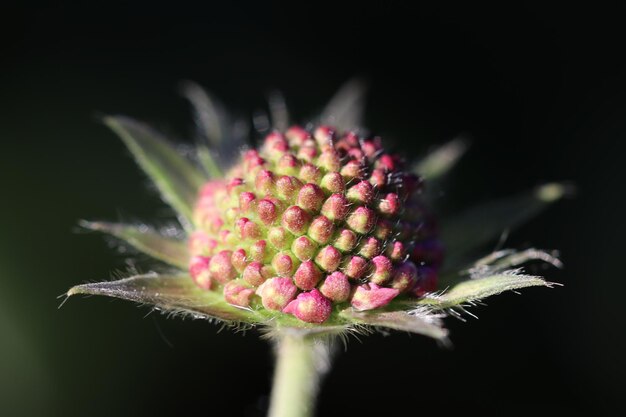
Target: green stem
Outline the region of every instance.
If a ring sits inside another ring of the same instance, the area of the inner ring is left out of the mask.
[[[276,358],[277,363],[274,378],[269,413],[269,417],[309,417],[314,415],[316,394],[317,396],[321,374],[328,368],[329,352],[328,341],[295,333],[282,335],[277,343]]]

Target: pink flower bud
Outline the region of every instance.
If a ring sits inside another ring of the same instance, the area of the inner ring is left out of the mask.
[[[322,177],[322,173],[320,172],[319,168],[314,165],[310,163],[305,163],[301,168],[298,177],[303,181],[307,183],[319,183]]]
[[[276,181],[275,187],[276,189],[276,195],[282,200],[289,203],[294,201],[300,188],[301,188],[302,184],[297,178],[290,176],[280,176]]]
[[[371,184],[379,189],[383,187],[387,184],[387,174],[381,169],[374,169],[371,174],[369,180]]]
[[[188,245],[191,255],[210,255],[215,247],[214,239],[211,239],[205,232],[201,231],[196,231],[191,234],[188,241]]]
[[[239,196],[239,207],[242,212],[247,213],[250,209],[252,205],[256,198],[255,194],[250,192],[242,192]]]
[[[291,249],[292,251],[297,258],[302,261],[306,261],[312,259],[315,254],[316,254],[318,247],[311,239],[306,236],[301,236],[294,240]]]
[[[343,271],[345,275],[352,279],[358,279],[362,277],[366,271],[368,263],[366,259],[358,256],[353,256],[348,259],[343,267]]]
[[[376,284],[381,285],[388,281],[391,277],[393,272],[393,264],[387,257],[383,256],[375,256],[371,261],[371,265],[373,266],[373,270],[371,276],[369,277],[370,281]]]
[[[396,289],[401,292],[410,291],[414,287],[417,282],[417,268],[414,263],[410,261],[406,261],[396,267],[393,275],[391,283],[391,287]]]
[[[369,283],[367,284],[359,285],[356,289],[351,300],[351,305],[356,309],[361,311],[374,309],[382,307],[386,305],[400,293],[398,289],[381,287],[374,283]]]
[[[335,131],[332,127],[326,126],[319,126],[314,133],[314,137],[321,148],[333,141],[335,137]]]
[[[302,146],[306,140],[310,138],[309,134],[306,130],[299,126],[293,126],[289,128],[285,134],[286,138],[291,142],[293,146]]]
[[[333,194],[325,201],[321,209],[321,214],[322,214],[332,221],[335,222],[341,221],[346,216],[348,209],[348,202],[344,196],[340,194]]]
[[[282,218],[282,225],[294,235],[301,235],[305,233],[308,227],[308,224],[310,220],[310,215],[304,210],[298,206],[291,206],[283,213]]]
[[[347,301],[351,291],[351,286],[346,275],[337,271],[327,276],[320,288],[321,293],[331,301],[339,303]]]
[[[269,199],[261,199],[257,204],[257,214],[262,223],[266,225],[271,225],[277,219],[278,215],[278,210],[275,204]]]
[[[268,309],[281,311],[293,300],[298,290],[290,278],[273,277],[267,280],[257,289],[257,293],[261,298],[263,306]]]
[[[377,202],[377,206],[378,212],[382,214],[387,216],[391,216],[396,215],[399,211],[400,207],[400,203],[398,195],[394,193],[388,193],[385,197]]]
[[[363,175],[363,167],[361,163],[357,160],[350,160],[342,167],[340,172],[343,178],[348,181],[355,179],[360,179]]]
[[[319,251],[315,259],[316,264],[323,270],[327,272],[332,272],[336,270],[339,266],[342,257],[341,253],[337,249],[332,246],[326,246]]]
[[[349,200],[356,203],[365,204],[365,205],[369,204],[373,197],[373,187],[371,183],[367,181],[361,181],[356,184],[348,189],[346,195]]]
[[[283,250],[289,248],[292,240],[292,236],[285,228],[281,227],[274,227],[269,230],[268,235],[268,239],[271,245],[275,248],[279,250]]]
[[[258,167],[262,167],[265,162],[259,155],[258,151],[254,150],[250,150],[245,152],[243,158],[244,168],[245,172],[255,172]]]
[[[373,233],[376,238],[383,241],[389,238],[393,232],[393,224],[389,220],[385,219],[378,219],[376,225],[375,229]]]
[[[235,190],[241,189],[244,185],[244,180],[241,178],[232,178],[228,184],[227,187],[227,191],[228,195],[233,195]]]
[[[306,322],[320,324],[324,322],[330,317],[332,310],[332,305],[331,301],[324,297],[317,289],[313,289],[313,290],[299,294],[297,298],[289,303],[282,311],[286,313],[292,314],[299,319]]]
[[[256,287],[261,285],[265,280],[271,276],[272,271],[270,267],[264,265],[260,262],[255,261],[247,265],[242,274],[244,280],[251,285]]]
[[[375,224],[376,218],[374,212],[370,209],[366,207],[360,206],[349,215],[346,222],[351,229],[356,232],[360,234],[365,234],[369,232]]]
[[[343,193],[345,189],[345,184],[342,175],[337,172],[330,172],[323,176],[320,183],[321,187],[325,192],[330,194],[335,193]]]
[[[341,165],[341,161],[340,157],[336,151],[332,148],[328,148],[322,152],[317,161],[318,166],[319,166],[328,172],[339,172]]]
[[[294,269],[294,261],[291,255],[287,252],[281,252],[276,254],[272,260],[272,266],[276,272],[277,276],[292,276]]]
[[[258,239],[261,235],[261,231],[258,225],[253,222],[249,219],[244,216],[236,221],[235,226],[239,232],[239,236],[243,239]]]
[[[298,151],[298,158],[308,162],[313,162],[313,160],[317,155],[317,146],[313,140],[306,140],[302,145]],[[302,168],[300,171],[300,178],[303,178],[302,173]],[[312,182],[307,180],[303,180],[307,182]]]
[[[377,255],[381,253],[381,244],[379,240],[373,237],[367,237],[363,238],[359,246],[358,254],[368,259],[370,259]]]
[[[322,215],[317,217],[312,221],[307,233],[313,240],[320,244],[324,244],[328,242],[332,236],[334,231],[334,227],[333,223],[329,219]]]
[[[236,306],[245,307],[249,306],[251,298],[255,293],[254,289],[248,286],[247,282],[240,280],[235,280],[229,282],[225,284],[223,291],[224,297],[227,302]]]
[[[290,153],[286,153],[279,159],[276,165],[276,173],[283,175],[291,175],[289,176],[297,175],[300,167],[300,163],[298,159],[294,155]]]
[[[301,289],[305,290],[309,290],[313,289],[317,285],[321,278],[322,274],[318,267],[310,260],[302,262],[294,274],[294,281],[297,286]]]
[[[247,255],[245,249],[239,248],[232,253],[231,258],[231,262],[233,266],[238,273],[242,273],[248,263]]]
[[[231,262],[232,251],[226,250],[221,251],[210,259],[209,266],[210,273],[212,278],[223,284],[231,280],[235,277],[237,273]]]
[[[189,272],[194,282],[201,288],[206,290],[210,289],[212,284],[211,275],[209,269],[209,263],[211,258],[203,256],[193,256],[190,261]]]
[[[405,258],[407,253],[406,248],[404,243],[400,241],[395,241],[388,245],[385,252],[390,259],[394,261],[399,261]]]
[[[274,191],[275,184],[274,183],[274,176],[272,171],[266,170],[261,170],[256,174],[255,185],[255,189],[262,195],[272,195]]]
[[[256,261],[262,262],[265,261],[268,254],[267,243],[266,241],[261,239],[253,243],[250,247],[250,259]]]
[[[387,154],[384,154],[379,156],[377,160],[376,159],[375,167],[378,168],[388,171],[392,171],[396,170],[397,162],[391,155]]]
[[[352,231],[348,229],[341,229],[337,234],[335,239],[333,242],[333,246],[342,252],[349,252],[353,250],[356,245],[358,238],[356,234]]]
[[[298,194],[297,203],[300,207],[307,211],[316,212],[320,209],[324,201],[325,197],[323,192],[321,188],[315,184],[309,183],[304,185],[301,189]]]

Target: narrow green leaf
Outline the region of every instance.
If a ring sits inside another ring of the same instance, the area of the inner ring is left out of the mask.
[[[190,224],[193,206],[196,199],[199,188],[205,181],[204,175],[185,158],[177,152],[175,148],[158,133],[147,126],[128,118],[119,116],[104,117],[104,123],[120,136],[131,152],[140,166],[155,183],[165,201],[169,204]]]
[[[190,257],[186,242],[181,240],[176,239],[163,236],[153,229],[146,226],[137,226],[125,224],[102,222],[97,222],[81,221],[80,224],[84,228],[109,234],[114,236],[126,242],[138,250],[154,258],[183,269],[187,269]]]
[[[418,309],[411,311],[359,311],[349,308],[341,312],[341,316],[349,319],[359,324],[377,327],[381,327],[424,335],[444,342],[448,336],[448,332],[443,326],[439,316],[433,314],[429,311],[425,309]]]
[[[517,274],[510,272],[485,277],[476,279],[468,279],[457,284],[440,294],[432,294],[419,300],[418,304],[431,306],[440,309],[444,309],[452,307],[459,306],[481,300],[490,296],[499,294],[505,291],[514,290],[534,286],[538,286],[551,287],[556,284],[545,281],[541,277]]]
[[[452,169],[457,162],[465,152],[468,146],[465,140],[459,138],[451,141],[435,149],[413,167],[414,172],[427,180],[431,181],[442,176]]]
[[[67,297],[80,294],[100,295],[132,301],[152,306],[173,313],[187,313],[200,318],[213,318],[228,322],[244,322],[254,324],[258,320],[256,315],[253,311],[235,307],[225,302],[221,292],[203,290],[196,286],[189,275],[159,275],[153,273],[144,275],[139,275],[119,280],[84,284],[72,287],[67,293]]]
[[[343,131],[353,130],[361,125],[365,106],[366,85],[361,79],[352,79],[343,85],[327,105],[323,111],[320,118],[322,123],[332,125]]]
[[[494,201],[475,207],[471,208],[464,212],[443,222],[441,237],[447,249],[446,265],[448,268],[456,266],[475,250],[496,239],[509,229],[515,228],[536,215],[552,203],[558,200],[568,193],[569,189],[566,185],[557,183],[548,183],[528,192],[515,196]]]

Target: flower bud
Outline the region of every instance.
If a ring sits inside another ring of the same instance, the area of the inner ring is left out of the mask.
[[[358,254],[368,259],[370,259],[379,254],[381,250],[381,245],[380,241],[373,237],[364,237],[359,245]]]
[[[333,242],[333,246],[342,252],[346,253],[352,251],[356,245],[358,238],[356,234],[352,231],[348,229],[341,229],[336,235],[335,239]]]
[[[196,231],[191,234],[188,241],[188,245],[191,255],[210,255],[215,247],[217,242],[209,237],[205,232],[201,231]]]
[[[239,236],[243,239],[258,239],[261,235],[261,231],[258,225],[253,222],[249,219],[244,216],[236,221],[235,225],[239,232]]]
[[[356,309],[361,311],[374,309],[382,307],[386,305],[400,293],[398,289],[381,287],[374,283],[368,283],[357,286],[351,300],[351,305]]]
[[[238,273],[242,273],[248,263],[247,255],[245,249],[239,248],[232,253],[231,258],[231,262],[233,266]]]
[[[331,301],[339,303],[347,301],[350,295],[351,290],[351,286],[346,275],[341,272],[336,271],[326,277],[320,288],[321,293]]]
[[[324,297],[317,289],[313,289],[313,290],[299,294],[296,299],[290,302],[283,310],[283,312],[292,314],[304,322],[321,324],[329,318],[332,311],[332,305],[331,301]]]
[[[271,245],[278,250],[283,250],[289,248],[292,240],[292,236],[285,228],[281,227],[274,227],[269,230],[268,235],[268,239]]]
[[[276,181],[275,187],[278,198],[285,202],[290,203],[294,201],[302,184],[297,178],[290,176],[280,176]]]
[[[357,160],[350,160],[342,167],[340,173],[346,182],[352,180],[361,178],[363,173],[363,167],[361,163]]]
[[[316,264],[323,270],[327,272],[332,272],[336,270],[339,266],[342,257],[341,253],[337,249],[332,246],[326,246],[319,251],[315,259]]]
[[[283,213],[282,218],[282,225],[290,232],[295,235],[300,235],[304,234],[307,230],[310,219],[310,215],[304,210],[298,206],[291,206]]]
[[[377,202],[377,208],[378,212],[386,216],[392,216],[396,215],[399,211],[400,206],[400,202],[397,194],[393,193],[388,193],[385,197]]]
[[[275,203],[268,199],[261,199],[257,204],[257,214],[262,223],[266,225],[270,225],[276,221],[278,214],[278,210]]]
[[[327,145],[333,142],[335,135],[335,131],[332,127],[326,126],[319,126],[314,133],[314,137],[320,147],[323,148]]]
[[[343,195],[339,194],[332,194],[324,203],[321,209],[321,214],[325,216],[333,222],[337,222],[343,220],[347,213],[349,204]]]
[[[315,255],[317,251],[318,247],[311,239],[306,236],[301,236],[295,239],[291,247],[291,250],[298,259],[302,261],[306,261],[312,259]]]
[[[301,289],[305,290],[309,290],[313,289],[317,285],[321,278],[322,274],[318,267],[310,260],[302,262],[294,274],[294,281],[297,286]]]
[[[318,166],[319,166],[323,169],[328,172],[339,172],[341,165],[341,161],[339,156],[337,152],[332,148],[328,148],[323,151],[319,157],[317,161]]]
[[[373,197],[373,187],[371,183],[367,181],[361,181],[349,188],[346,194],[347,198],[352,202],[366,205],[369,204]]]
[[[189,272],[194,282],[201,288],[205,290],[209,290],[212,284],[211,275],[209,269],[209,263],[211,258],[203,256],[193,256],[190,261]]]
[[[274,176],[272,171],[266,170],[261,170],[256,174],[255,184],[255,188],[260,195],[272,195],[274,192],[275,183],[274,185]]]
[[[254,202],[256,198],[255,194],[251,192],[242,192],[239,196],[239,207],[242,213],[247,213],[250,209]]]
[[[267,247],[267,242],[264,240],[258,240],[250,246],[250,259],[256,261],[261,262],[265,261],[270,254]]]
[[[387,184],[387,174],[381,169],[374,169],[371,174],[369,181],[373,186],[379,189],[383,187]]]
[[[269,278],[274,271],[269,267],[264,265],[260,262],[255,261],[247,265],[242,274],[243,279],[249,284],[256,287],[260,286],[268,278]]]
[[[297,204],[299,206],[305,210],[313,212],[317,212],[321,207],[324,201],[325,197],[323,192],[321,188],[315,184],[309,183],[304,185],[298,193]]]
[[[366,271],[368,263],[366,259],[358,256],[353,256],[350,258],[348,258],[343,266],[343,271],[345,275],[352,279],[359,279],[363,276]]]
[[[329,194],[338,193],[343,193],[345,189],[345,184],[342,175],[336,172],[330,172],[323,176],[320,183],[321,187],[325,192]]]
[[[307,139],[310,139],[310,135],[306,130],[299,126],[292,126],[286,131],[285,136],[293,146],[297,147],[302,146]]]
[[[290,278],[282,277],[275,277],[267,280],[257,289],[257,293],[261,298],[263,306],[267,309],[281,311],[293,300],[298,290]]]
[[[209,266],[210,273],[212,278],[219,282],[223,284],[231,280],[235,277],[237,273],[231,262],[232,251],[226,250],[221,251],[210,259]]]
[[[271,264],[275,271],[278,276],[292,276],[295,266],[294,260],[289,252],[280,252],[274,256]]]
[[[224,297],[227,302],[236,306],[245,307],[249,306],[251,298],[255,293],[255,290],[248,285],[245,281],[239,280],[234,280],[225,284],[223,291]]]
[[[397,289],[402,293],[406,291],[410,291],[414,287],[417,282],[417,268],[414,263],[410,261],[406,261],[399,265],[395,268],[391,283],[391,287]]]
[[[376,218],[374,212],[370,209],[366,207],[360,206],[349,215],[346,222],[351,229],[356,232],[360,234],[365,234],[369,232],[375,224]]]
[[[332,236],[334,231],[334,225],[329,219],[322,215],[323,216],[317,216],[312,222],[308,230],[308,236],[312,238],[316,242],[320,244],[324,244],[328,242]]]
[[[276,170],[277,174],[284,175],[288,175],[292,176],[297,174],[299,172],[300,164],[298,160],[294,155],[290,153],[286,153],[279,159],[276,165]]]
[[[373,270],[371,275],[369,278],[370,282],[381,285],[388,281],[391,277],[393,272],[393,264],[387,257],[383,256],[375,256],[371,261],[371,265],[373,266]]]
[[[404,243],[400,241],[395,241],[390,244],[386,247],[385,253],[391,260],[395,261],[399,261],[405,258],[407,253],[406,248]]]
[[[304,163],[301,168],[298,176],[301,181],[308,183],[319,183],[322,177],[322,174],[318,167],[310,163]]]

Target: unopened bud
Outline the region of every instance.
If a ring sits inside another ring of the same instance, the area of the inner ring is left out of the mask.
[[[283,312],[292,314],[299,319],[305,322],[321,324],[329,318],[332,311],[332,305],[331,301],[322,295],[317,289],[313,289],[313,290],[299,294],[296,299],[290,302],[283,310]]]
[[[333,222],[324,216],[320,215],[315,218],[312,222],[308,230],[308,236],[318,243],[323,244],[327,243],[331,238],[334,231],[334,227]]]
[[[210,289],[212,284],[211,275],[209,269],[209,263],[211,258],[203,256],[193,256],[190,261],[189,272],[194,282],[201,288],[206,290]]]
[[[328,272],[332,272],[336,270],[339,266],[342,257],[341,253],[337,249],[332,246],[326,246],[319,251],[315,259],[315,261],[324,271]]]
[[[399,294],[398,289],[381,287],[374,283],[368,283],[357,286],[351,300],[351,305],[356,309],[361,311],[374,309],[382,307],[386,305]]]
[[[351,291],[351,286],[346,275],[341,272],[336,271],[326,277],[320,288],[321,293],[326,297],[334,302],[338,303],[347,301]]]
[[[257,289],[257,294],[261,296],[263,306],[268,309],[281,311],[293,300],[298,290],[290,278],[284,277],[275,277],[267,280]]]
[[[309,290],[313,289],[317,285],[321,278],[322,274],[318,267],[310,260],[302,262],[296,271],[293,278],[296,285],[300,288],[304,290]]]
[[[373,268],[372,274],[369,278],[370,282],[381,285],[388,281],[391,277],[393,272],[393,264],[387,257],[383,256],[375,256],[371,261]]]
[[[241,280],[234,280],[225,284],[223,291],[224,297],[227,302],[234,305],[242,307],[246,307],[250,305],[251,297],[255,294],[255,290],[248,285],[245,281]]]
[[[300,235],[304,234],[307,230],[310,219],[310,215],[304,210],[298,206],[291,206],[283,213],[282,218],[282,225],[294,235]]]
[[[341,194],[332,194],[324,203],[321,209],[321,213],[333,222],[337,222],[341,220],[346,216],[348,209],[348,202],[345,197]]]
[[[223,284],[231,280],[235,277],[237,273],[231,262],[232,251],[226,250],[221,251],[210,259],[209,266],[210,273],[212,278]]]
[[[349,227],[354,231],[361,234],[365,234],[369,232],[375,224],[376,217],[373,211],[366,207],[360,206],[349,215],[346,221]]]

